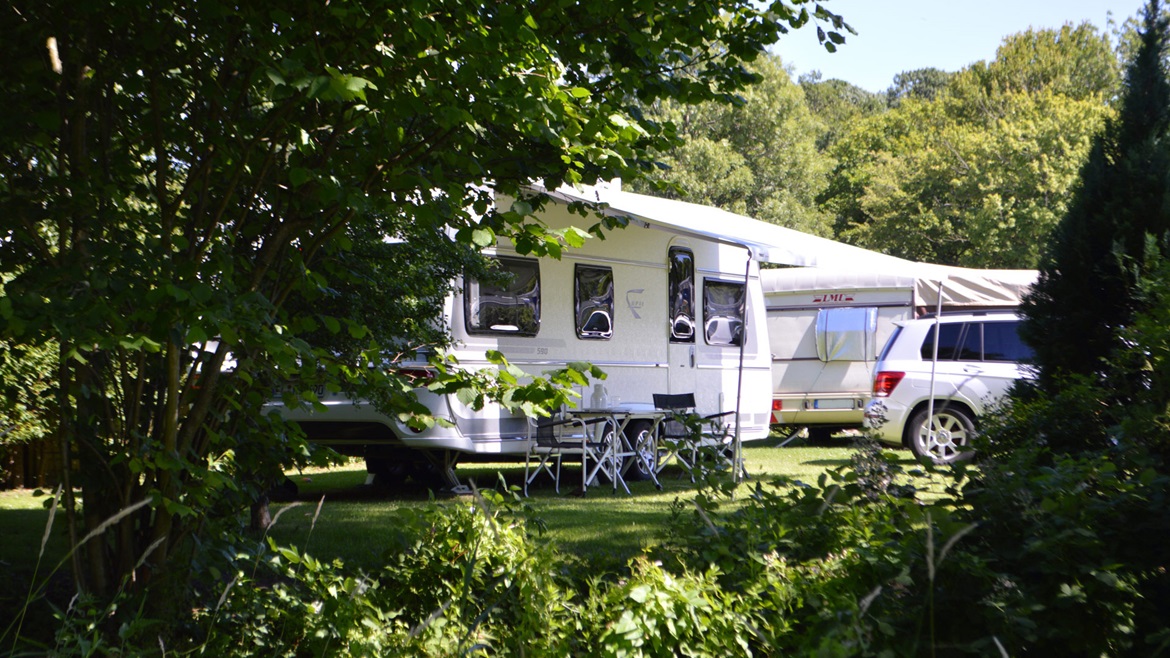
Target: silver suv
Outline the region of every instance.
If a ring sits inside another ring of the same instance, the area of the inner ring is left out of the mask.
[[[865,408],[865,425],[879,441],[907,446],[918,458],[947,463],[969,456],[969,444],[974,434],[976,418],[1003,396],[1017,379],[1032,377],[1028,365],[1033,353],[1017,334],[1019,318],[1014,312],[981,312],[922,318],[901,322],[888,340],[876,365],[871,400]],[[934,337],[936,332],[940,335],[936,359]],[[933,419],[928,428],[927,419],[933,408]]]

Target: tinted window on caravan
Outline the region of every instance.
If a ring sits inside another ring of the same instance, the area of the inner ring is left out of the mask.
[[[503,275],[499,281],[485,282],[470,280],[465,283],[464,298],[467,332],[474,334],[504,333],[514,335],[533,336],[538,333],[540,321],[540,282],[538,261],[531,259],[509,258],[502,257],[497,259]]]
[[[672,342],[693,343],[695,334],[695,306],[694,257],[690,250],[672,247],[669,251],[669,274],[668,293],[670,336]]]
[[[613,336],[614,298],[614,281],[612,268],[575,264],[575,291],[574,304],[576,316],[576,329],[578,337],[582,339],[609,339]]]
[[[707,279],[704,283],[703,314],[704,320],[704,331],[706,342],[711,345],[741,345],[743,338],[743,322],[746,296],[744,284]]]

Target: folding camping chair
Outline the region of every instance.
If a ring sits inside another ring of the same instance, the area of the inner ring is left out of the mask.
[[[606,427],[598,428],[594,426],[609,420],[603,417],[581,418],[563,414],[547,419],[529,419],[525,472],[524,495],[528,497],[528,485],[543,472],[547,473],[554,479],[556,493],[560,493],[559,489],[562,460],[566,456],[579,456],[582,464],[582,479],[581,492],[585,492],[591,479],[599,470],[597,466],[610,449],[605,442]]]
[[[731,453],[733,449],[734,431],[729,423],[720,420],[735,414],[734,410],[702,416],[695,412],[695,398],[693,393],[680,394],[653,394],[655,408],[667,412],[657,429],[659,450],[658,471],[659,473],[672,458],[690,473],[693,482],[695,469],[701,467],[700,459],[707,454],[713,456],[718,467],[733,468]]]

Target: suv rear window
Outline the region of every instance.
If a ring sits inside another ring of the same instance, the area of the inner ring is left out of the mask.
[[[1018,333],[1018,322],[984,323],[983,358],[987,361],[997,361],[1026,362],[1032,359],[1033,353],[1030,347],[1023,342]]]
[[[1027,362],[1032,356],[1031,349],[1021,340],[1018,334],[1019,321],[1001,321],[957,322],[941,324],[938,360]],[[933,359],[935,326],[932,326],[924,340],[920,350],[922,360]]]

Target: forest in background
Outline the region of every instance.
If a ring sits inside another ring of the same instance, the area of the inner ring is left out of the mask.
[[[824,80],[814,71],[794,81],[778,56],[765,56],[749,66],[761,81],[741,94],[740,103],[687,105],[667,100],[646,108],[649,118],[676,124],[684,144],[664,153],[655,180],[674,187],[665,191],[642,181],[636,190],[701,203],[912,260],[982,268],[1036,268],[1044,239],[1067,210],[1093,138],[1116,113],[1122,85],[1122,63],[1133,50],[1133,21],[1110,32],[1088,23],[1033,29],[1004,38],[993,61],[975,62],[955,73],[930,68],[900,73],[884,93],[871,93],[839,79]]]

